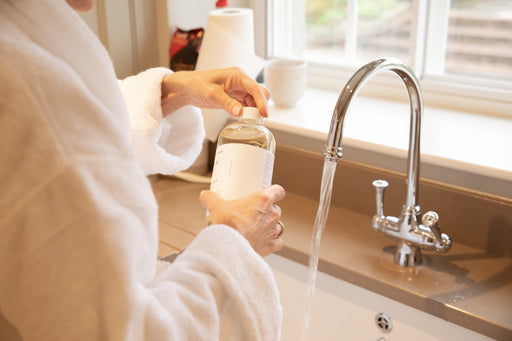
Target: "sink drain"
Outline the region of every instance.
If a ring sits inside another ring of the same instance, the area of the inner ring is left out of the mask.
[[[375,322],[379,330],[383,332],[389,333],[392,329],[392,322],[390,317],[384,313],[378,313],[375,317]]]

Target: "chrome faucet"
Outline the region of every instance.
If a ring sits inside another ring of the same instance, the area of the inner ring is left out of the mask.
[[[351,100],[372,76],[381,71],[390,70],[397,74],[406,86],[409,98],[411,111],[406,183],[406,202],[403,206],[399,217],[385,216],[383,208],[384,200],[384,193],[388,183],[383,180],[377,180],[373,182],[376,193],[377,213],[372,218],[372,228],[376,231],[384,234],[398,243],[394,258],[396,264],[406,267],[411,267],[421,264],[421,256],[420,249],[434,250],[440,253],[448,251],[451,245],[451,239],[445,234],[440,232],[437,213],[431,211],[424,214],[420,224],[419,219],[421,212],[420,206],[417,206],[420,157],[420,135],[423,104],[418,80],[410,69],[399,60],[387,58],[373,61],[360,68],[348,81],[341,93],[335,107],[325,148],[323,154],[326,161],[339,161],[342,156],[342,142],[343,122]]]

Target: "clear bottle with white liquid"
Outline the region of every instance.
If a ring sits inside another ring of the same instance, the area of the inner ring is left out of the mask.
[[[262,125],[262,119],[258,109],[251,107],[245,107],[239,120],[226,126],[221,132],[218,139],[210,189],[226,200],[235,200],[271,185],[276,144],[273,134],[267,128]],[[205,224],[210,224],[208,211]]]

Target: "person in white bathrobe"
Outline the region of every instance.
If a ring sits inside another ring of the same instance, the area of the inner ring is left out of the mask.
[[[282,315],[278,292],[271,270],[262,257],[281,248],[278,201],[285,196],[284,189],[276,185],[236,202],[226,202],[207,190],[199,199],[215,216],[215,225],[205,228],[174,262],[157,275],[158,216],[157,205],[146,175],[154,173],[172,174],[189,167],[200,151],[204,135],[202,119],[198,106],[225,109],[236,116],[244,105],[257,106],[265,117],[268,92],[237,69],[173,74],[166,68],[151,69],[121,81],[117,81],[108,53],[73,9],[88,10],[94,0],[0,0],[0,340],[279,340]],[[232,208],[244,206],[246,216],[237,216]]]

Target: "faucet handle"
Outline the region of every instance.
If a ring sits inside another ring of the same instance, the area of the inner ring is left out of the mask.
[[[422,218],[422,222],[424,226],[430,229],[435,238],[437,242],[435,248],[436,252],[445,253],[450,249],[451,245],[451,240],[447,234],[441,233],[439,226],[439,217],[437,213],[433,211],[428,211],[430,212],[425,213]]]
[[[437,241],[441,242],[442,240],[441,234],[439,226],[439,217],[437,213],[433,211],[429,211],[423,215],[422,219],[423,225],[430,229]]]
[[[372,184],[375,188],[376,196],[376,211],[377,211],[376,215],[381,217],[385,215],[383,213],[384,197],[385,189],[389,186],[388,182],[384,180],[376,180],[372,182]]]

